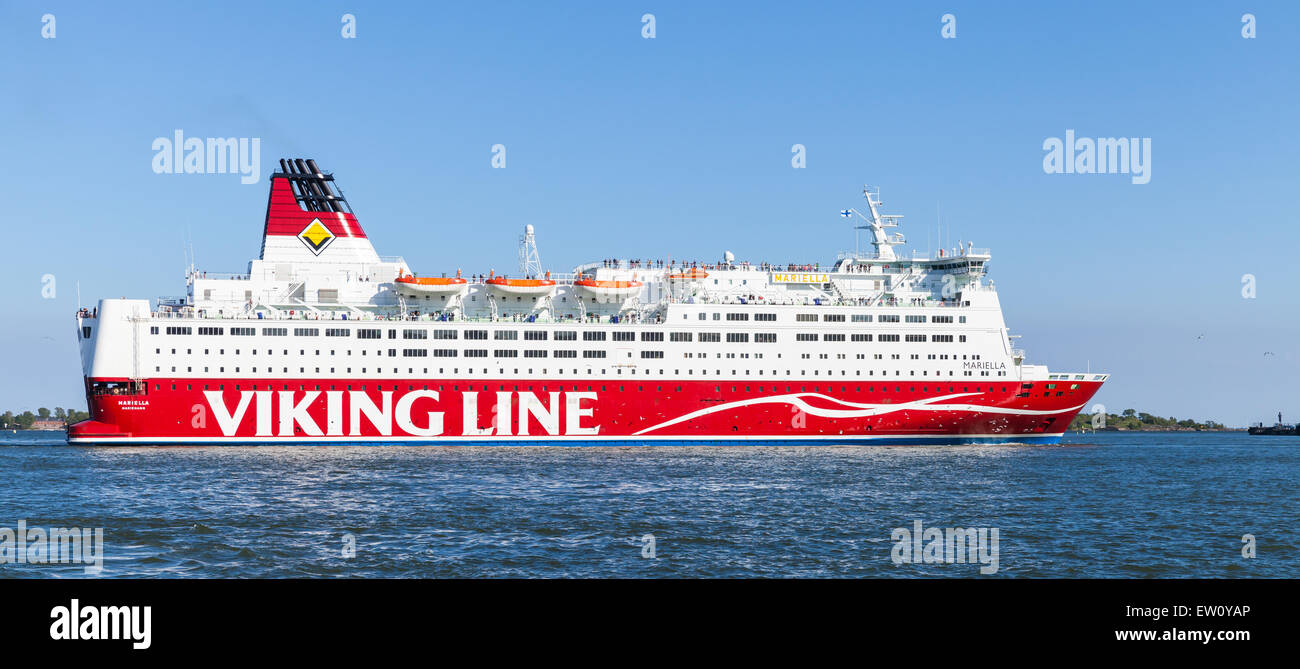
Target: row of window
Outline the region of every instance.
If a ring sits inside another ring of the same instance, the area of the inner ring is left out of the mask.
[[[848,371],[853,371],[855,377],[876,377],[875,370],[859,370],[839,370],[839,376],[843,377],[848,376]],[[765,375],[765,369],[749,370],[740,370],[733,369],[729,372],[733,376],[742,374],[748,377],[753,370],[759,378]],[[977,376],[984,377],[996,376],[1003,377],[1007,375],[1007,371],[999,371],[995,374],[989,371],[980,371]],[[718,368],[712,372],[708,368],[699,370],[699,375],[724,375],[724,370]],[[635,375],[639,372],[634,369],[615,368],[613,373]],[[423,368],[421,373],[412,367],[405,372],[406,374],[430,373],[430,368]],[[498,368],[496,373],[506,373],[518,374],[522,371],[517,368],[508,371],[503,368]],[[604,357],[603,351],[592,351],[590,356],[584,353],[584,357]],[[386,368],[376,367],[373,373],[382,374],[388,373]],[[973,377],[978,374],[968,370],[961,373],[965,377]],[[687,369],[685,376],[696,376],[696,369]],[[799,376],[808,376],[809,369],[797,370]],[[890,377],[889,370],[881,369],[880,377]],[[812,369],[812,377],[822,376],[821,370]],[[918,377],[917,370],[908,370],[908,377]],[[326,373],[322,367],[314,367],[312,373]],[[644,369],[640,372],[647,375],[656,373],[653,369]],[[277,373],[275,367],[266,367],[265,373]],[[903,369],[893,371],[893,376],[901,378]],[[920,377],[929,377],[929,370],[920,370]],[[828,377],[836,376],[836,370],[825,370]],[[361,367],[360,374],[371,373],[369,367]],[[944,375],[942,370],[935,370],[934,377],[940,377]],[[600,374],[608,374],[611,368],[600,368]],[[280,373],[290,374],[289,367],[282,367]],[[193,367],[186,367],[184,371],[191,374],[195,371]],[[306,367],[299,367],[298,373],[307,374]],[[391,368],[391,373],[402,374],[399,368]],[[475,368],[466,368],[465,373],[474,374]],[[353,367],[347,367],[344,373],[353,374]],[[446,368],[437,368],[437,374],[446,373]],[[451,373],[460,374],[462,369],[455,367]],[[674,369],[673,375],[682,375],[681,369]],[[210,367],[203,367],[202,372],[210,374]],[[580,369],[574,368],[571,372],[576,374],[583,373]],[[226,367],[218,367],[218,373],[225,373]],[[251,373],[259,373],[259,367],[252,367]],[[548,368],[542,368],[541,374],[551,373]],[[178,372],[178,367],[173,366],[169,369],[173,373]],[[787,368],[784,375],[789,376],[795,375]],[[955,376],[955,371],[947,371],[947,377]],[[330,366],[328,373],[336,373],[336,368]],[[490,368],[482,368],[482,373],[491,373]],[[241,373],[241,367],[234,367],[234,373]],[[779,370],[772,370],[772,376],[779,376]],[[666,370],[658,368],[657,373],[663,375]],[[157,366],[154,371],[162,372],[162,366]],[[525,373],[532,374],[535,369],[529,368]],[[556,373],[565,373],[565,369],[557,369]],[[585,373],[593,373],[592,369],[588,368]],[[1072,384],[1071,391],[1078,385]],[[1057,391],[1057,395],[1061,395],[1062,391]],[[480,353],[486,353],[486,351],[476,351]]]
[[[769,391],[775,393],[810,392],[822,392],[821,385],[796,387],[789,385],[781,386],[773,384]],[[149,394],[148,382],[132,382],[131,386],[118,393],[102,392],[95,394]],[[463,390],[470,392],[478,390],[486,392],[511,390],[504,384],[497,384],[495,388],[486,383],[477,388],[471,382]],[[957,393],[956,386],[949,385],[945,388],[937,384],[932,390],[929,386],[922,386],[920,393]],[[652,391],[641,385],[637,385],[635,392],[665,392],[664,385],[657,385]],[[354,390],[353,385],[349,384],[329,384],[327,390]],[[533,392],[535,387],[529,383],[524,386],[512,384],[514,392],[526,391]],[[864,392],[891,392],[889,386],[881,384],[878,391],[875,386],[868,386]],[[225,384],[210,384],[204,383],[201,390],[225,390]],[[842,393],[854,392],[861,393],[865,390],[859,384],[851,392],[847,386],[840,385],[838,391]],[[434,388],[424,383],[422,390],[447,391],[447,385],[441,383]],[[277,390],[275,382],[266,382],[264,390]],[[292,391],[291,384],[281,383],[279,390]],[[720,393],[728,391],[724,386],[714,386],[714,393]],[[384,383],[375,383],[375,391],[384,392]],[[619,393],[630,392],[627,386],[621,385],[616,388]],[[359,390],[368,391],[369,383],[358,383]],[[460,384],[451,384],[450,391],[461,392]],[[540,384],[540,392],[548,392],[551,386],[547,384]],[[297,391],[307,391],[307,384],[297,384]],[[757,386],[757,392],[769,392],[768,386]],[[556,383],[556,390],[563,392],[566,386],[562,383]],[[599,392],[609,392],[609,386],[599,385]],[[892,392],[903,393],[902,386],[895,385]],[[585,391],[596,391],[596,386],[586,384]],[[729,390],[734,393],[740,391],[740,386],[732,385]],[[160,383],[154,383],[153,391],[162,391]],[[971,386],[961,386],[961,392],[971,392]],[[406,384],[406,391],[415,391],[415,385]],[[672,392],[682,392],[684,387],[678,384]],[[574,384],[570,388],[577,393],[582,386]],[[185,390],[192,391],[196,384],[186,384]],[[390,386],[393,391],[400,391],[399,385],[395,383]],[[235,391],[242,390],[242,384],[232,384]],[[828,385],[825,392],[835,392],[834,385]],[[992,383],[988,386],[990,392],[999,392]],[[917,393],[917,387],[911,385],[907,392]],[[975,386],[973,392],[983,392],[983,386]],[[314,384],[314,390],[319,391],[323,389],[321,384]],[[743,392],[752,392],[752,386],[746,385]],[[259,390],[259,384],[255,383],[248,389]],[[171,390],[178,390],[178,384],[171,383]],[[1007,387],[1003,385],[1000,392],[1007,392]]]
[[[458,357],[459,351],[455,349],[402,349],[402,357]],[[546,358],[552,355],[556,358],[578,358],[578,352],[574,350],[562,350],[550,351],[539,349],[527,349],[523,351],[523,358]],[[519,357],[519,349],[497,349],[492,351],[492,358],[512,358]],[[587,350],[582,352],[582,357],[589,359],[602,359],[607,357],[607,352],[602,350]],[[664,359],[664,351],[640,351],[640,357],[644,359]],[[489,352],[485,349],[467,349],[463,351],[465,357],[487,357]],[[395,350],[391,350],[390,355],[395,354]]]
[[[454,340],[458,338],[458,330],[436,329],[404,329],[401,338],[408,340]],[[613,331],[611,341],[637,341],[638,333],[629,331]],[[645,342],[664,342],[664,332],[639,332],[639,340]],[[698,333],[698,342],[719,343],[723,340],[721,333],[713,332]],[[696,335],[690,332],[671,332],[669,340],[673,342],[692,342]],[[493,340],[517,340],[519,331],[507,330],[494,331]],[[524,339],[531,341],[547,341],[549,333],[545,331],[524,331]],[[583,341],[607,341],[606,331],[584,331]],[[488,339],[486,330],[464,330],[464,338],[468,340],[484,340]],[[358,329],[357,336],[362,339],[380,339],[381,329]],[[556,341],[577,341],[577,333],[573,331],[558,331],[553,334]],[[749,333],[726,333],[727,341],[733,343],[749,341]],[[294,336],[319,336],[319,328],[294,328]],[[776,333],[756,333],[754,341],[769,343],[776,342]],[[263,336],[287,336],[288,330],[284,328],[263,328]],[[223,327],[199,327],[199,335],[223,335]],[[231,328],[231,335],[250,336],[255,335],[255,328]],[[351,330],[330,328],[325,331],[327,337],[340,336],[349,336]],[[167,334],[190,334],[190,327],[167,327]],[[390,330],[390,335],[395,335],[396,330]]]
[[[927,341],[927,335],[921,334],[908,334],[901,337],[897,334],[880,334],[876,335],[859,333],[849,335],[850,341],[855,342],[869,342],[873,341],[887,343],[894,343],[902,341],[913,343],[923,343]],[[830,342],[845,342],[845,334],[831,333],[821,335],[814,333],[796,333],[796,341],[805,342],[823,341]],[[928,341],[938,343],[954,343],[954,335],[929,335]],[[957,341],[964,344],[967,340],[966,335],[957,335]]]
[[[834,322],[841,323],[846,321],[846,314],[796,314],[796,322]],[[866,323],[873,322],[873,314],[850,314],[852,323]],[[935,315],[928,317],[930,323],[945,323],[950,324],[954,322],[954,317],[950,315]],[[901,321],[898,314],[881,314],[876,322],[885,323],[897,323]],[[912,314],[906,316],[905,323],[927,323],[927,316],[923,315]],[[966,324],[966,316],[960,316],[958,322]]]
[[[403,357],[458,357],[458,349],[403,349]],[[728,352],[724,356],[729,359],[737,357],[763,359],[764,353],[740,353]],[[576,351],[562,349],[549,352],[555,358],[577,358]],[[488,357],[487,349],[466,349],[463,357]],[[548,351],[540,349],[526,349],[523,357],[548,357]],[[927,358],[931,360],[958,360],[957,354],[928,354]],[[682,355],[688,359],[694,358],[707,359],[709,352],[687,352]],[[642,357],[651,358],[662,358],[662,351],[641,351]],[[606,358],[605,351],[594,351],[583,355],[589,358]],[[960,360],[981,360],[980,354],[962,354]],[[502,352],[498,350],[493,357],[518,357],[517,353]],[[386,350],[389,357],[398,357],[397,349],[391,348]],[[375,349],[374,354],[379,357],[385,356],[385,349]],[[885,353],[874,353],[874,360],[884,360]],[[894,360],[902,359],[900,353],[887,354]],[[803,359],[812,359],[812,353],[804,353],[799,356]],[[821,359],[829,359],[830,353],[822,353],[817,355]],[[836,353],[836,359],[846,359],[846,353]],[[362,357],[367,356],[371,351],[364,349],[359,351]],[[185,349],[184,355],[194,355],[194,349]],[[264,355],[274,355],[274,349],[265,349]],[[866,353],[857,353],[856,359],[866,359]],[[211,349],[202,349],[203,356],[211,355]],[[920,354],[911,354],[909,359],[920,360]],[[298,356],[307,356],[306,349],[300,349]],[[317,348],[313,353],[320,357],[324,351]],[[354,351],[348,348],[343,354],[350,357]],[[162,348],[155,348],[155,355],[162,355]],[[170,355],[178,355],[178,349],[170,349]],[[336,356],[336,350],[328,350],[328,356]],[[218,349],[218,355],[225,356],[225,349]],[[251,349],[250,355],[258,355],[258,349]],[[241,355],[241,349],[234,349],[234,355]],[[723,353],[714,353],[714,357],[723,358]],[[283,350],[283,355],[290,355],[290,350]],[[884,337],[895,337],[899,335],[880,335]],[[777,358],[783,357],[778,353]]]
[[[402,330],[402,338],[407,340],[458,339],[460,331],[469,340],[488,340],[488,330],[469,330],[408,328]],[[362,328],[355,330],[358,339],[382,339],[382,330],[378,328]],[[217,336],[225,334],[225,328],[220,326],[202,326],[197,328],[199,336]],[[294,336],[320,337],[320,327],[293,327]],[[325,328],[325,337],[352,337],[353,330],[348,328]],[[496,340],[517,340],[520,332],[512,330],[496,330],[492,338]],[[193,333],[190,326],[166,326],[165,333],[169,335],[189,335]],[[605,331],[587,331],[582,333],[584,341],[606,341]],[[254,336],[257,328],[247,327],[230,327],[231,336]],[[634,341],[638,337],[636,332],[614,331],[613,341]],[[288,336],[288,328],[263,327],[262,336]],[[524,332],[524,340],[547,340],[549,333],[543,330]],[[573,341],[577,339],[576,331],[558,331],[553,333],[556,341]],[[640,341],[663,341],[663,332],[640,332]],[[820,314],[822,322],[845,322],[845,314]],[[691,341],[692,332],[670,332],[671,341]],[[877,323],[899,323],[901,317],[893,314],[881,314]],[[953,323],[954,317],[949,315],[939,316],[929,316],[929,323]],[[796,320],[802,322],[818,322],[819,314],[796,314]],[[727,313],[727,321],[747,321],[750,315],[745,313]],[[852,323],[873,322],[872,314],[853,314]],[[923,315],[906,315],[906,323],[926,323],[928,318]],[[775,314],[753,314],[755,321],[776,321]],[[700,341],[719,341],[715,339],[704,339],[707,336],[717,337],[717,333],[700,333]],[[397,330],[390,328],[388,338],[397,339]],[[159,334],[159,327],[151,327],[151,334]],[[961,315],[958,322],[965,323],[967,318]]]

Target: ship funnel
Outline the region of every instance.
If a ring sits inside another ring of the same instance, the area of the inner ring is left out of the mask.
[[[321,170],[314,159],[279,159],[280,171],[272,174],[264,231],[261,259],[275,261],[306,261],[378,263],[379,259],[332,175]]]

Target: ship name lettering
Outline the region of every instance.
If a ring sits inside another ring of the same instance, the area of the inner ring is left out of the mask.
[[[542,393],[505,391],[481,394],[477,392],[447,393],[425,390],[407,392],[394,399],[394,391],[380,391],[377,399],[365,391],[312,391],[241,391],[233,406],[226,401],[222,391],[203,391],[219,430],[225,436],[236,436],[247,417],[256,436],[362,436],[363,423],[379,436],[405,435],[427,437],[442,436],[446,432],[440,396],[459,395],[461,424],[458,436],[597,435],[600,428],[594,421],[596,392],[554,392]]]

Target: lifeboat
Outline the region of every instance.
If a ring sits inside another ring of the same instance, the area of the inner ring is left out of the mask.
[[[445,277],[417,277],[409,275],[398,277],[395,281],[397,292],[410,296],[418,297],[425,296],[448,296],[463,295],[467,290],[467,280],[460,277],[458,271],[458,276],[453,278]]]
[[[488,289],[495,293],[506,296],[525,297],[540,297],[552,295],[556,289],[556,282],[549,279],[510,279],[502,277],[488,279],[484,282]]]
[[[695,281],[704,279],[708,277],[708,273],[702,269],[694,268],[690,268],[680,272],[667,274],[666,278],[671,281]]]
[[[586,279],[574,280],[574,285],[580,293],[593,298],[599,302],[612,301],[622,301],[640,293],[643,284],[639,281],[617,281]]]

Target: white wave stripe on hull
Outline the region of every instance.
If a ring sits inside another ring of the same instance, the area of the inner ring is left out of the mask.
[[[795,393],[785,395],[741,400],[699,410],[636,432],[632,436],[638,436],[709,414],[740,407],[765,404],[786,404],[795,406],[812,415],[825,418],[857,418],[881,415],[908,410],[931,411],[957,411],[1027,416],[1040,415],[1054,415],[1082,409],[1084,405],[1057,410],[1039,410],[1017,409],[968,404],[937,404],[943,401],[963,397],[980,395],[982,393],[960,393],[896,404],[877,404],[849,402],[817,393]],[[855,409],[829,409],[812,406],[805,401],[804,397],[815,397]]]

